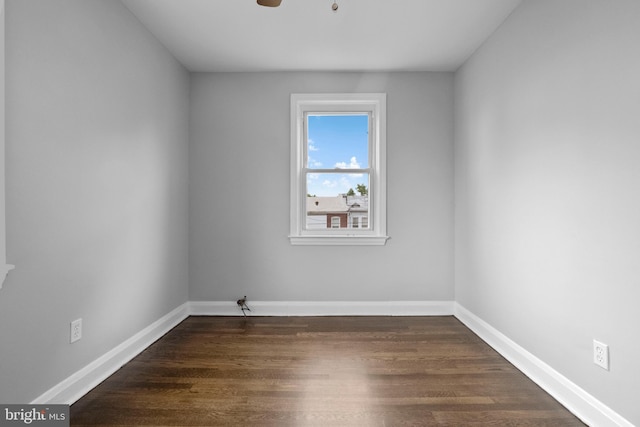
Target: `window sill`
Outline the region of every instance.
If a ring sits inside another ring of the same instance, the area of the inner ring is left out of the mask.
[[[319,236],[289,236],[291,245],[301,245],[324,246],[383,246],[389,238],[389,236],[326,236]]]

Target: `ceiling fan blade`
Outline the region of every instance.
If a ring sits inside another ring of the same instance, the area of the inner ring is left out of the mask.
[[[278,7],[281,3],[282,0],[257,0],[257,3],[262,6],[271,7]]]

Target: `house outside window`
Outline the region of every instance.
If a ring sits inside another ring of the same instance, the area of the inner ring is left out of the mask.
[[[347,204],[349,207],[349,215],[351,227],[355,229],[359,228],[368,229],[368,223],[367,219],[369,214],[369,200],[368,195],[352,195],[347,197]]]
[[[388,237],[386,233],[386,94],[291,94],[291,243],[297,245],[384,245]]]

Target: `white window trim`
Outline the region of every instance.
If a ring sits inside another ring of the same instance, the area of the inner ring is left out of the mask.
[[[336,93],[332,94],[291,94],[291,152],[290,213],[290,241],[292,245],[384,245],[388,239],[386,227],[386,93]],[[368,111],[372,113],[371,119],[372,144],[369,155],[370,178],[369,189],[369,229],[347,229],[305,230],[306,199],[307,195],[304,169],[306,164],[307,148],[307,141],[304,141],[304,120],[306,112],[359,112]]]
[[[8,272],[16,267],[6,263],[6,239],[5,216],[5,163],[4,159],[5,145],[5,78],[5,49],[4,44],[1,46],[2,52],[0,60],[2,69],[2,76],[0,84],[0,90],[2,99],[0,124],[0,216],[0,290],[8,273]],[[5,4],[4,0],[0,0],[0,29],[3,33],[3,39],[4,41],[5,21]]]

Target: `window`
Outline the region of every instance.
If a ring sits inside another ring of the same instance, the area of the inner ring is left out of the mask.
[[[291,94],[291,230],[290,239],[292,244],[315,245],[384,245],[387,239],[386,226],[386,94]]]

